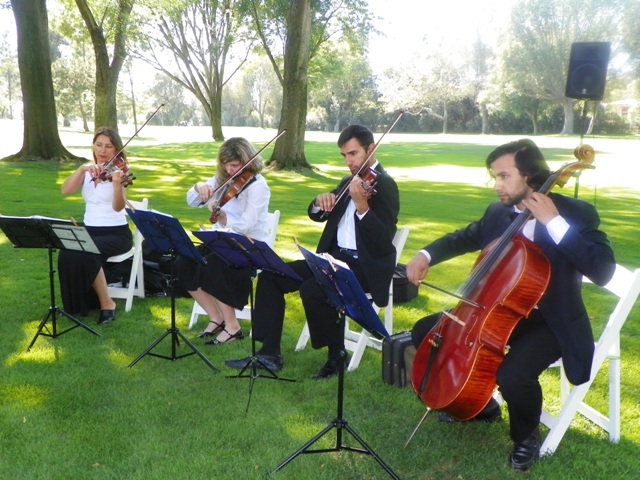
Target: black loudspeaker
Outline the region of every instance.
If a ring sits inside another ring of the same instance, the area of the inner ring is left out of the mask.
[[[607,69],[609,60],[611,46],[610,42],[577,42],[572,44],[566,87],[565,96],[569,98],[579,99],[602,100],[604,93]]]

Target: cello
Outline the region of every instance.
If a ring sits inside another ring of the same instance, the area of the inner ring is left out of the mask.
[[[442,313],[438,321],[417,349],[412,372],[412,387],[427,407],[427,413],[431,410],[444,411],[457,421],[471,420],[488,404],[496,385],[495,373],[508,351],[507,341],[520,319],[527,317],[543,296],[550,278],[550,269],[548,261],[538,246],[519,234],[532,213],[527,208],[520,213],[503,234],[482,251],[460,293],[463,299],[453,310]],[[593,149],[586,144],[575,149],[574,154],[579,161],[563,165],[558,171],[552,173],[538,192],[547,195],[555,185],[563,186],[573,174],[590,167],[594,157]]]

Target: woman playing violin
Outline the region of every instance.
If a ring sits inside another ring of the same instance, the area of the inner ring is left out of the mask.
[[[569,379],[575,386],[589,380],[594,349],[594,340],[589,319],[581,294],[582,277],[586,276],[596,285],[605,285],[611,278],[615,268],[614,254],[605,233],[600,230],[600,218],[595,208],[586,202],[554,193],[544,195],[538,191],[551,174],[543,155],[533,141],[522,139],[498,147],[486,158],[486,166],[494,182],[494,188],[499,200],[489,205],[482,218],[427,245],[407,264],[407,276],[416,285],[425,277],[431,267],[457,256],[485,249],[509,227],[515,215],[526,209],[532,214],[519,233],[540,248],[550,267],[547,286],[539,301],[527,316],[518,322],[508,338],[508,352],[497,368],[495,381],[508,407],[512,448],[510,462],[512,469],[527,470],[538,457],[541,443],[539,425],[542,408],[542,392],[538,377],[548,366],[561,357]],[[412,338],[416,347],[420,347],[433,328],[441,315],[436,314],[420,319],[412,329]],[[490,399],[487,407],[471,420],[494,421],[501,419],[501,411],[497,401]],[[453,422],[453,418],[441,412],[440,421]]]
[[[205,182],[197,182],[186,194],[187,203],[193,207],[207,206],[211,214],[212,228],[246,235],[257,240],[265,241],[268,236],[266,220],[271,191],[261,173],[263,162],[253,146],[245,138],[235,137],[227,140],[219,148],[216,174]],[[177,257],[175,266],[180,285],[196,300],[209,316],[209,324],[197,338],[217,337],[205,344],[218,345],[242,339],[244,335],[235,315],[235,309],[241,309],[247,304],[252,286],[251,272],[229,267],[204,245],[200,249],[207,262],[205,267],[182,257]]]
[[[101,308],[97,324],[101,325],[115,319],[116,302],[109,296],[104,269],[107,258],[127,252],[132,246],[132,235],[124,212],[126,197],[126,191],[123,172],[118,170],[112,173],[109,180],[101,180],[100,176],[104,173],[102,166],[117,154],[126,160],[126,154],[122,149],[122,141],[117,132],[109,128],[100,128],[95,133],[92,144],[94,162],[81,166],[65,180],[61,188],[62,195],[70,195],[81,189],[85,204],[84,225],[99,249],[101,255],[67,250],[61,250],[58,259],[58,267],[61,294],[65,312],[86,316],[91,308]]]

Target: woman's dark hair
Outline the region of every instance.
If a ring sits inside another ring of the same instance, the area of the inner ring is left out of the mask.
[[[367,150],[369,146],[374,143],[374,139],[373,134],[366,126],[354,124],[347,127],[341,132],[337,142],[339,148],[341,147],[353,138],[356,138],[362,147]]]
[[[123,146],[122,140],[120,136],[114,129],[107,127],[102,127],[97,129],[93,137],[92,145],[94,145],[98,136],[103,135],[107,136],[117,151],[121,151],[120,156],[124,160],[126,160],[126,151],[122,150]],[[97,161],[94,151],[93,154],[94,161]]]
[[[539,190],[551,174],[551,172],[542,153],[535,143],[529,139],[522,139],[504,144],[498,147],[489,154],[486,160],[486,167],[489,171],[492,163],[500,157],[510,154],[515,154],[515,164],[521,175],[527,177],[527,185],[535,190]]]

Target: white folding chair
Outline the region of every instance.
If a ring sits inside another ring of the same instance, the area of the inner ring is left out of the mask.
[[[141,298],[145,298],[142,246],[143,235],[134,227],[133,242],[133,247],[126,253],[108,258],[107,263],[120,263],[132,257],[132,266],[128,284],[124,285],[120,284],[108,286],[109,295],[113,298],[126,299],[125,310],[127,313],[131,310],[134,296]],[[128,204],[135,210],[148,210],[148,199],[145,198],[141,201],[137,201],[127,200]]]
[[[382,349],[382,341],[374,337],[365,328],[358,331],[351,330],[349,319],[346,319],[345,330],[345,349],[351,351],[352,355],[349,363],[348,370],[353,371],[358,367],[364,351],[367,346],[380,350]],[[408,226],[397,230],[393,240],[393,243],[396,249],[396,265],[398,263],[408,236],[409,230]],[[385,327],[388,332],[393,332],[393,282],[391,280],[389,290],[389,300],[387,305],[384,310],[384,321]],[[297,352],[304,349],[310,338],[308,323],[306,321],[295,348]],[[372,302],[373,309],[378,313],[380,309],[376,304]],[[371,299],[370,293],[366,295]]]
[[[617,443],[620,437],[620,331],[640,294],[640,268],[632,271],[617,264],[614,277],[604,288],[619,297],[617,304],[596,344],[590,379],[588,382],[571,388],[560,360],[549,367],[560,367],[560,399],[562,408],[556,417],[544,409],[540,420],[550,429],[541,448],[541,455],[552,455],[569,427],[576,413],[579,413],[609,433],[610,442]],[[585,402],[586,395],[605,360],[609,360],[608,371],[608,417]]]
[[[275,240],[279,223],[280,214],[280,210],[276,210],[272,213],[267,213],[266,223],[267,225],[268,238],[265,242],[269,247],[274,248]],[[190,329],[197,323],[199,315],[207,315],[201,306],[194,300],[192,311],[188,328]],[[247,305],[241,310],[236,309],[236,315],[238,319],[251,320],[251,306]]]

